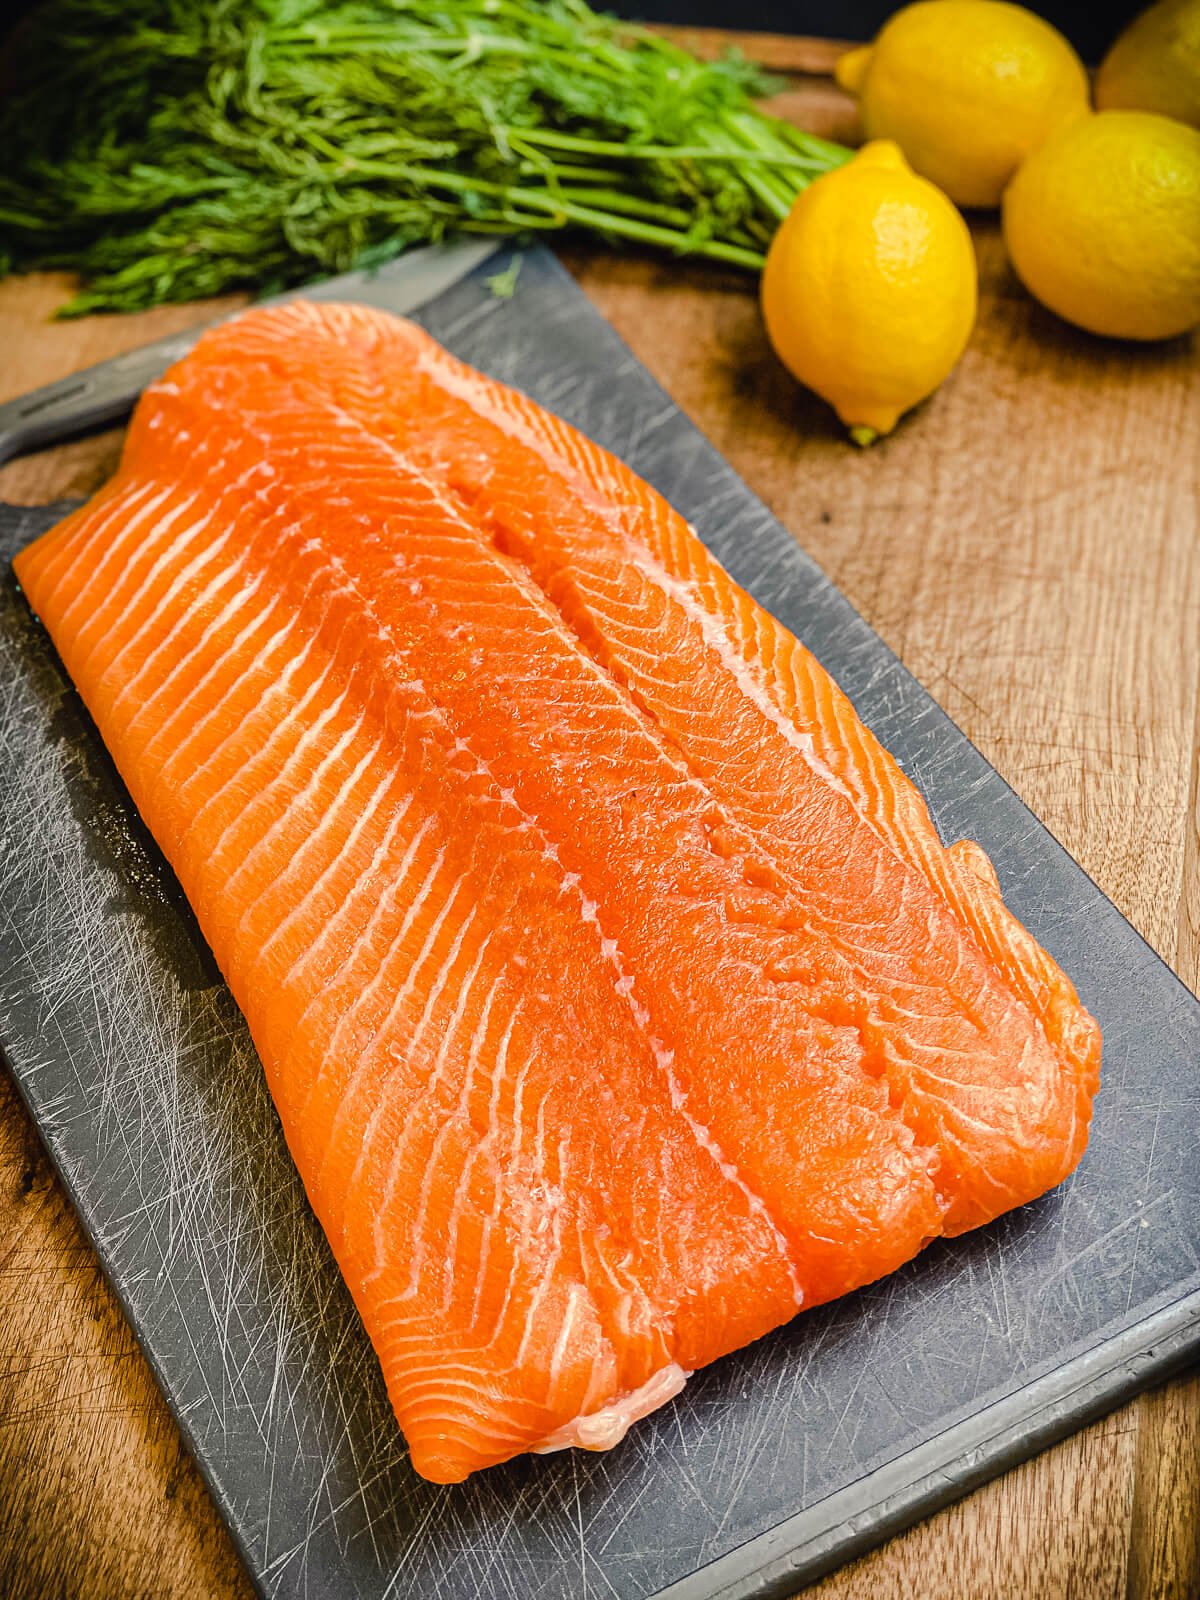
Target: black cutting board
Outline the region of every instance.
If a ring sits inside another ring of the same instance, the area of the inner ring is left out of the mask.
[[[539,250],[525,257],[512,299],[489,292],[494,262],[435,302],[420,319],[459,356],[525,390],[625,458],[689,516],[732,574],[813,648],[928,798],[944,838],[976,837],[994,858],[1010,906],[1070,972],[1105,1031],[1104,1078],[1091,1145],[1078,1172],[1055,1193],[967,1239],[936,1244],[905,1270],[694,1376],[680,1400],[639,1425],[614,1453],[527,1458],[453,1487],[430,1486],[411,1473],[371,1351],[293,1170],[241,1017],[221,982],[175,881],[135,815],[93,729],[10,579],[0,595],[0,753],[6,778],[0,832],[0,1045],[260,1591],[310,1600],[500,1600],[783,1595],[1194,1356],[1200,1348],[1200,1007],[637,363],[553,258]],[[3,508],[0,532],[4,560],[62,511]]]

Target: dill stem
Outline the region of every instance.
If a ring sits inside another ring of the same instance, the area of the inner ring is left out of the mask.
[[[626,160],[671,160],[692,159],[717,161],[762,163],[807,171],[824,171],[827,165],[817,159],[783,149],[731,147],[727,144],[681,146],[625,144],[569,135],[548,129],[502,129],[515,148],[518,143],[539,145],[571,152],[618,156]]]
[[[599,232],[663,247],[676,252],[701,255],[711,259],[760,271],[766,263],[762,253],[713,238],[694,239],[682,230],[653,225],[580,204],[568,199],[557,202],[553,196],[520,192],[512,196],[522,204],[532,204]]]

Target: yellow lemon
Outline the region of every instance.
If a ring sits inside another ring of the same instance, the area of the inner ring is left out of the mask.
[[[1099,69],[1094,90],[1098,109],[1135,109],[1158,112],[1200,128],[1200,0],[1160,0],[1133,21],[1114,44]]]
[[[778,355],[794,376],[831,403],[858,443],[865,444],[893,429],[901,414],[931,393],[951,371],[967,343],[976,314],[977,272],[972,240],[960,214],[936,187],[912,172],[895,143],[879,141],[866,145],[848,164],[819,178],[800,194],[770,245],[760,294],[768,334]]]
[[[1034,296],[1065,319],[1099,335],[1152,341],[1184,333],[1200,321],[1200,133],[1180,122],[1145,111],[1109,111],[1096,114],[1057,133],[1022,166],[1004,196],[1003,225],[1008,250],[1019,277]]]
[[[1090,107],[1086,71],[1068,42],[1053,27],[1024,8],[998,0],[919,0],[893,15],[872,45],[847,53],[835,64],[838,83],[859,98],[862,127],[867,139],[891,138],[899,144],[914,169],[938,185],[959,205],[984,208],[998,205],[1004,188],[1022,160],[1058,126],[1085,115]]]

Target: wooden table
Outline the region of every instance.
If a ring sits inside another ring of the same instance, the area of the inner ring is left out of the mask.
[[[1200,971],[1200,840],[1196,765],[1200,731],[1200,381],[1190,341],[1140,349],[1101,342],[1069,329],[1026,299],[1006,262],[994,220],[974,226],[981,271],[980,324],[958,372],[890,440],[863,454],[849,446],[828,409],[789,380],[766,347],[751,282],[710,270],[573,248],[566,261],[634,350],[1167,961],[1195,988]],[[6,1075],[0,1074],[0,1592],[11,1600],[230,1600],[250,1594],[246,1576]],[[819,1600],[1196,1600],[1200,1593],[1200,1376],[1152,1392],[815,1587]],[[48,323],[69,284],[50,275],[0,284],[0,398],[194,322],[211,308],[170,308],[139,317]],[[0,469],[0,498],[28,503],[91,492],[114,470],[121,438],[115,431]],[[830,46],[758,37],[745,45],[794,78],[779,107],[817,131],[850,138],[854,114],[829,81]]]

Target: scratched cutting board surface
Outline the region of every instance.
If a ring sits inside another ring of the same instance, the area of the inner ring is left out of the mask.
[[[459,356],[524,389],[624,457],[687,514],[734,576],[813,648],[926,795],[944,838],[977,837],[994,858],[1009,904],[1070,972],[1105,1031],[1104,1078],[1091,1145],[1078,1172],[1055,1193],[967,1239],[936,1244],[907,1269],[694,1376],[680,1400],[639,1425],[614,1453],[527,1458],[454,1487],[431,1486],[412,1474],[372,1353],[292,1166],[244,1025],[169,870],[142,826],[47,641],[7,575],[0,596],[0,1045],[261,1592],[320,1600],[498,1600],[781,1595],[1083,1421],[1200,1350],[1200,1007],[662,392],[547,253],[526,257],[513,299],[497,299],[484,285],[494,263],[435,302],[420,319]],[[55,521],[63,508],[0,509],[0,559]]]

